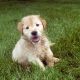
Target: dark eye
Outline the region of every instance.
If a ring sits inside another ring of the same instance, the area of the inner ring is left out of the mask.
[[[36,24],[37,28],[39,25],[40,24]]]
[[[29,29],[29,27],[26,27],[26,29]]]

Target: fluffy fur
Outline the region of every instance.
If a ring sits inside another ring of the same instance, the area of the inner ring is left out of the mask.
[[[13,61],[20,63],[18,64],[26,65],[26,66],[31,63],[33,63],[40,66],[40,69],[41,67],[44,71],[45,69],[44,61],[46,62],[47,66],[54,66],[54,63],[59,61],[59,59],[54,57],[52,52],[50,48],[51,43],[49,41],[46,36],[45,36],[43,32],[46,27],[46,21],[43,19],[38,15],[31,15],[29,16],[25,16],[27,17],[22,18],[21,22],[18,23],[18,29],[21,33],[21,37],[20,39],[15,46],[14,50],[13,48],[12,57]],[[37,32],[35,36],[35,33],[33,36],[32,32],[33,32],[35,31]]]

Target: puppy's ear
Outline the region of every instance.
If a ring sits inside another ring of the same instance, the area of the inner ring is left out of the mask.
[[[43,27],[45,28],[47,25],[47,23],[45,19],[41,18],[40,17]]]
[[[18,27],[17,27],[20,32],[22,33],[23,31],[23,23],[22,22],[18,22]]]

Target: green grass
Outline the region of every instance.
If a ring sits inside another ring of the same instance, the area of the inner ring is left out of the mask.
[[[28,2],[16,3],[14,2],[13,4],[12,2],[8,3],[1,3],[0,1],[0,80],[80,80],[80,4],[68,4],[50,3],[41,3],[37,2],[33,3]],[[17,64],[12,62],[11,55],[12,50],[14,47],[14,46],[18,39],[19,41],[20,34],[17,30],[17,25],[18,21],[24,16],[32,14],[38,14],[44,17],[47,21],[47,26],[46,33],[50,39],[51,41],[57,43],[52,47],[52,51],[53,51],[55,56],[60,58],[62,60],[52,68],[47,68],[45,72],[42,71],[37,67],[33,65],[31,68],[32,69],[23,69],[18,65]]]

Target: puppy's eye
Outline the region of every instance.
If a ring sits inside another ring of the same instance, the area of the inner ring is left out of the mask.
[[[37,28],[39,25],[40,24],[36,24]]]
[[[29,29],[28,25],[26,28],[27,29]]]

